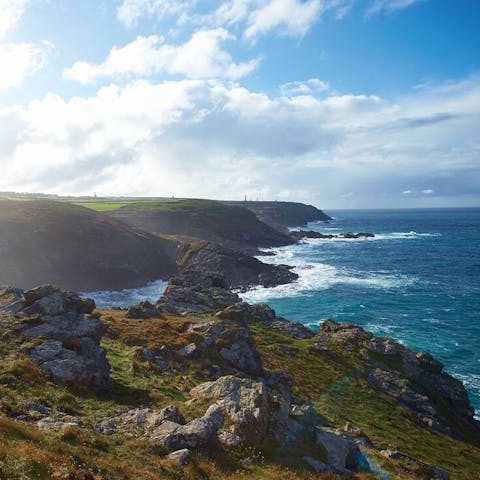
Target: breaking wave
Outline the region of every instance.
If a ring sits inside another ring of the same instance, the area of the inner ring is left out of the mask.
[[[301,259],[301,251],[306,245],[298,244],[292,246],[268,250],[276,255],[260,258],[264,262],[279,264],[288,264],[294,267],[293,271],[299,276],[298,280],[292,283],[269,288],[259,286],[242,293],[241,297],[245,300],[251,302],[262,302],[269,299],[287,297],[295,297],[330,288],[337,284],[347,284],[371,288],[388,289],[402,287],[414,283],[417,279],[398,274],[388,274],[380,272],[362,272],[357,270],[337,267],[322,263],[305,261]]]
[[[149,301],[152,303],[156,303],[167,287],[167,282],[162,280],[156,280],[158,281],[153,281],[142,287],[129,289],[88,292],[83,292],[82,295],[86,297],[92,298],[95,302],[98,308],[111,308],[116,307],[125,308],[136,304],[142,301]]]

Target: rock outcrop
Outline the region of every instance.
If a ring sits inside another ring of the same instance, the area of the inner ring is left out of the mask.
[[[228,288],[237,289],[244,289],[253,286],[261,285],[265,287],[271,287],[292,282],[298,279],[298,275],[291,271],[291,267],[284,265],[273,265],[264,263],[253,257],[245,254],[238,250],[233,250],[217,244],[209,243],[195,248],[189,246],[182,247],[179,256],[179,262],[182,267],[188,270],[193,270],[223,277]]]
[[[318,336],[320,343],[324,345],[331,341],[341,342],[346,349],[359,352],[369,369],[367,373],[367,381],[371,388],[389,396],[408,409],[420,422],[433,429],[457,438],[463,438],[465,434],[480,435],[480,422],[474,419],[474,409],[470,406],[468,395],[462,382],[443,371],[443,365],[426,352],[415,352],[390,339],[377,337],[351,322],[337,323],[328,319],[321,326],[321,331]]]
[[[304,339],[313,337],[316,334],[310,329],[304,325],[298,322],[293,322],[277,316],[274,310],[265,304],[251,305],[245,302],[238,302],[215,314],[217,317],[226,320],[246,323],[250,320],[255,320],[263,323],[269,327],[283,332],[288,334],[295,338]]]
[[[101,339],[106,332],[107,326],[99,320],[99,315],[92,313],[95,307],[93,300],[82,298],[71,292],[64,292],[52,285],[45,285],[25,292],[19,289],[5,288],[0,292],[0,317],[6,318],[12,331],[27,339],[38,339],[37,344],[29,350],[29,356],[44,371],[55,379],[74,385],[90,386],[99,392],[108,388],[110,367],[106,358],[106,352],[100,345]]]
[[[166,290],[155,306],[161,312],[173,313],[183,315],[190,315],[216,312],[240,300],[238,295],[230,290],[223,277],[216,275],[211,275],[200,272],[196,270],[183,270],[179,275],[171,278]]]
[[[319,232],[308,230],[294,230],[289,233],[292,238],[299,240],[306,238],[321,239],[334,239],[332,238],[347,239],[373,238],[376,236],[372,233],[363,232],[355,233],[349,232],[345,233],[331,234],[324,234]]]

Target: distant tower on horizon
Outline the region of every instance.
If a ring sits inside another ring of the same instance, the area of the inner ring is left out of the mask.
[[[247,201],[247,196],[245,193],[244,200],[246,203]]]

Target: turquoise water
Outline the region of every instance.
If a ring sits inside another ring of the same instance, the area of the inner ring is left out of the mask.
[[[428,209],[424,210],[326,211],[335,219],[328,223],[315,223],[308,225],[311,229],[327,233],[361,231],[374,233],[377,238],[353,240],[324,240],[312,239],[298,245],[275,249],[276,257],[262,257],[263,261],[292,264],[301,278],[296,283],[269,289],[257,288],[245,294],[244,299],[254,302],[267,302],[282,316],[318,328],[318,322],[325,318],[354,322],[379,335],[391,337],[416,350],[427,350],[444,363],[447,371],[463,381],[469,393],[472,404],[480,414],[480,209]]]

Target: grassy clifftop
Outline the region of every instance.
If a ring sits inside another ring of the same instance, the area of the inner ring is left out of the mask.
[[[293,243],[290,238],[262,222],[250,210],[240,207],[227,205],[218,201],[189,199],[181,200],[172,199],[158,202],[141,202],[129,204],[108,212],[111,216],[149,232],[158,235],[175,236],[186,241],[206,240],[215,242],[231,248],[238,248],[252,252],[256,251],[256,247],[270,247]]]
[[[140,231],[118,220],[86,208],[68,203],[50,200],[16,201],[0,199],[0,283],[12,284],[24,287],[50,282],[65,288],[79,290],[89,290],[126,287],[139,285],[155,279],[168,278],[175,270],[176,243]]]

